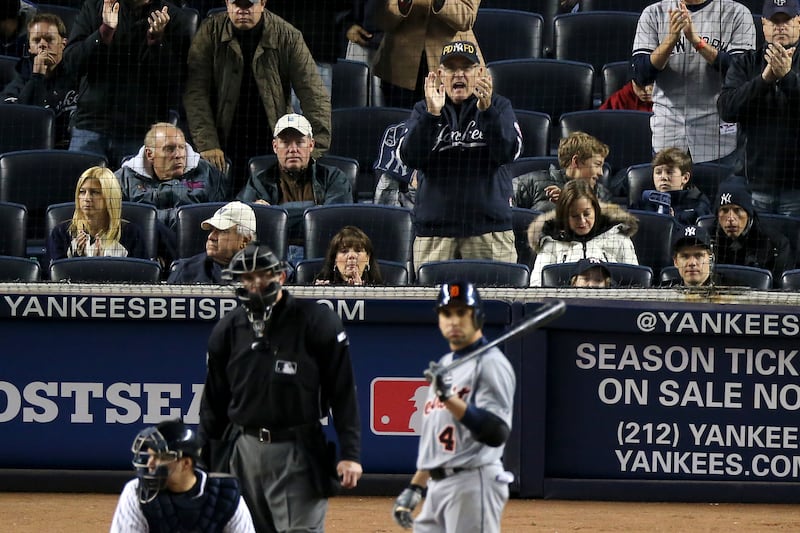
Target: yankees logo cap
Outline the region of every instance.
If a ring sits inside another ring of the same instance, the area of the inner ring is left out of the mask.
[[[440,59],[440,64],[444,63],[449,59],[453,57],[460,56],[468,59],[471,63],[475,64],[480,62],[477,53],[477,47],[474,43],[467,41],[454,41],[447,44],[443,47]]]
[[[674,256],[682,246],[702,246],[710,250],[711,246],[710,237],[707,231],[702,227],[694,225],[689,225],[675,231],[673,238],[672,251]]]
[[[749,218],[753,218],[754,209],[752,201],[752,196],[745,184],[730,180],[725,180],[719,186],[716,201],[715,212],[719,213],[719,209],[723,206],[731,204],[737,205],[746,211]]]
[[[782,13],[792,17],[798,16],[800,13],[800,7],[797,0],[765,0],[762,10],[762,18],[771,19],[775,14]]]

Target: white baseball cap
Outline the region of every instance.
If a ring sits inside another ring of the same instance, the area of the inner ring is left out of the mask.
[[[305,117],[299,114],[291,113],[283,116],[279,119],[275,127],[273,136],[276,137],[282,132],[287,129],[293,129],[306,136],[313,138],[313,133],[311,125]]]
[[[234,201],[227,204],[216,211],[212,217],[202,222],[201,226],[203,230],[210,230],[213,228],[224,231],[236,225],[244,227],[253,232],[256,232],[256,218],[253,209],[248,205],[238,201]]]

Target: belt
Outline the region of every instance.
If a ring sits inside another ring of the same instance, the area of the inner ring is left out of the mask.
[[[306,424],[288,428],[272,429],[261,427],[243,427],[241,431],[245,434],[257,437],[260,442],[269,443],[294,441],[307,434],[311,428],[318,426],[316,424]]]
[[[430,477],[435,481],[438,481],[454,475],[471,469],[470,468],[458,467],[451,468],[437,467],[439,468],[430,469],[429,472]]]

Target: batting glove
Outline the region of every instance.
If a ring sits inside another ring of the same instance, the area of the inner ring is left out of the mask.
[[[393,517],[397,524],[406,529],[411,529],[413,522],[412,513],[421,500],[424,495],[425,489],[419,485],[411,484],[403,490],[396,500],[393,507]]]
[[[436,394],[440,401],[444,402],[448,399],[453,396],[453,379],[452,375],[447,369],[435,362],[431,362],[428,369],[424,373],[426,379],[434,388]]]

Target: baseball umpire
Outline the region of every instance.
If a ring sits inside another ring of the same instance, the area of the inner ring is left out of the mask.
[[[224,316],[213,329],[208,342],[208,369],[200,410],[200,434],[206,444],[203,452],[215,469],[232,472],[239,479],[258,532],[293,531],[323,531],[328,498],[340,487],[354,488],[363,472],[360,463],[360,423],[354,377],[349,351],[349,342],[340,319],[332,310],[313,301],[296,300],[283,286],[286,279],[286,267],[268,247],[256,241],[252,241],[233,257],[225,274],[232,280],[242,282],[236,293],[242,305]],[[319,420],[331,412],[341,450],[337,464],[335,446],[326,440]]]
[[[393,517],[400,526],[422,533],[443,532],[452,533],[477,532],[490,533],[500,531],[501,515],[509,495],[508,485],[514,477],[503,469],[502,458],[505,443],[510,433],[516,379],[513,369],[504,354],[498,348],[492,348],[483,355],[448,371],[449,364],[488,343],[482,332],[484,314],[479,293],[470,282],[457,282],[442,285],[437,304],[439,329],[453,351],[432,364],[424,374],[431,384],[425,405],[417,461],[417,469],[408,487],[401,492],[393,507]],[[412,511],[427,493],[427,497],[416,520],[412,518]]]
[[[110,529],[111,533],[188,531],[234,533],[251,533],[255,531],[249,511],[241,496],[238,482],[233,476],[221,474],[208,474],[196,465],[200,452],[199,443],[195,432],[179,420],[168,420],[140,431],[132,443],[133,463],[138,477],[126,484],[119,498]]]

